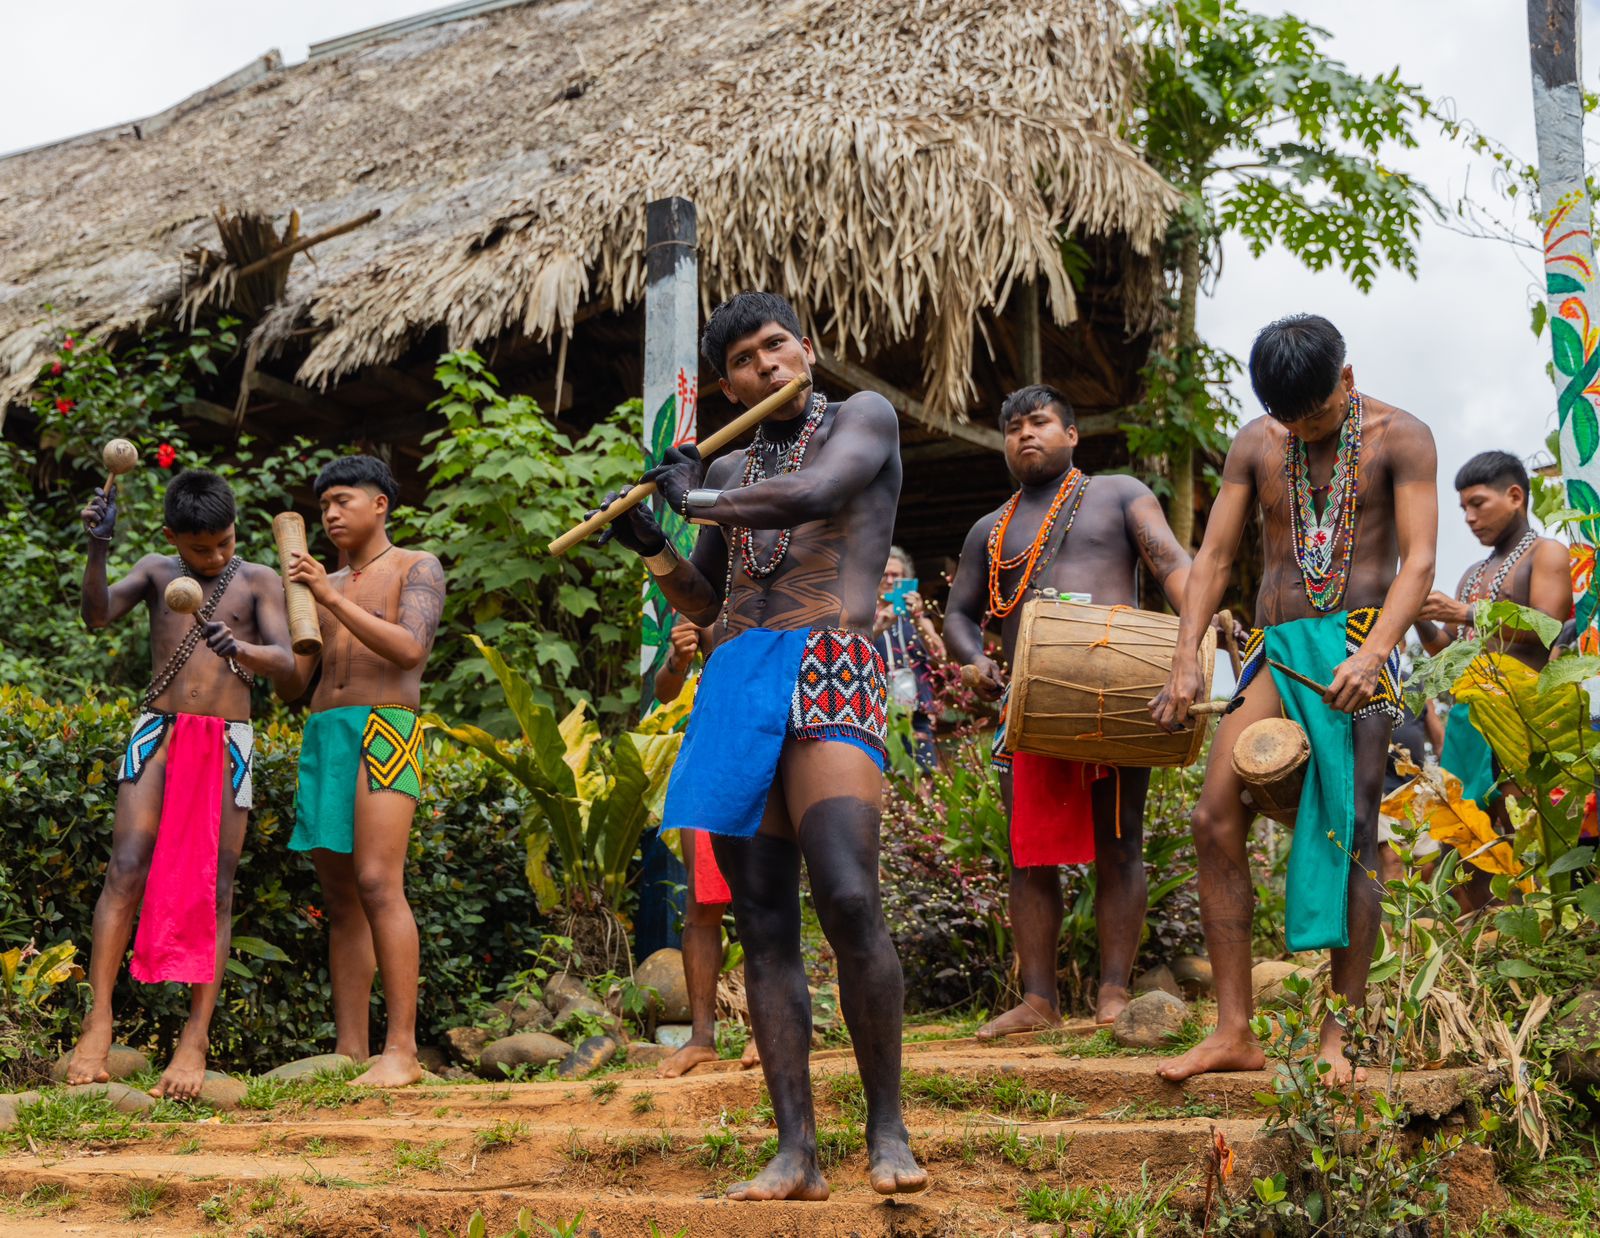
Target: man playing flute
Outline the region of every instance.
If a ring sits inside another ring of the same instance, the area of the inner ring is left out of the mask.
[[[701,626],[717,625],[717,645],[701,677],[696,702],[669,787],[662,828],[706,830],[732,892],[756,1040],[779,1131],[779,1151],[758,1175],[728,1192],[738,1200],[823,1200],[830,1194],[818,1162],[809,1062],[812,1018],[801,947],[800,866],[804,859],[819,920],[839,963],[841,1001],[865,1089],[870,1183],[881,1194],[922,1190],[928,1178],[912,1156],[900,1106],[903,975],[883,916],[877,880],[887,701],[884,667],[870,640],[878,580],[889,549],[901,482],[897,414],[881,396],[865,391],[837,404],[809,391],[769,417],[748,449],[705,464],[691,444],[648,473],[666,504],[704,526],[690,560],[680,560],[644,505],[609,526],[618,541],[643,557],[675,610]],[[810,370],[815,355],[792,307],[776,294],[739,293],[710,316],[700,343],[731,401],[750,407]]]

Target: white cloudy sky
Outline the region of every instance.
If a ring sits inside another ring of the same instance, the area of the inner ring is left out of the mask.
[[[1281,313],[1310,309],[1330,316],[1346,334],[1361,387],[1422,416],[1434,429],[1440,445],[1440,474],[1446,485],[1460,463],[1476,451],[1498,446],[1527,456],[1537,450],[1550,425],[1553,395],[1543,371],[1546,349],[1528,330],[1528,307],[1536,273],[1534,254],[1460,237],[1430,223],[1421,241],[1419,280],[1386,273],[1369,296],[1362,296],[1335,273],[1311,275],[1280,253],[1253,260],[1239,245],[1230,246],[1215,295],[1202,302],[1200,325],[1209,340],[1243,357],[1255,328]],[[279,0],[267,5],[218,4],[215,0],[82,0],[71,6],[11,3],[0,20],[0,152],[155,113],[276,46],[291,61],[303,58],[310,43],[423,10],[426,0]],[[1287,7],[1333,31],[1332,53],[1362,72],[1378,72],[1397,64],[1432,98],[1453,100],[1458,112],[1531,159],[1533,140],[1524,4],[1513,0],[1296,0]],[[1430,133],[1420,150],[1395,154],[1395,163],[1422,177],[1442,199],[1454,198],[1469,176],[1481,197],[1490,194],[1487,168],[1472,166],[1460,149]],[[1453,584],[1464,564],[1481,553],[1461,525],[1447,492],[1441,531],[1440,580]],[[1591,47],[1600,36],[1600,0],[1584,0]],[[1238,395],[1249,414],[1257,407],[1243,382]]]

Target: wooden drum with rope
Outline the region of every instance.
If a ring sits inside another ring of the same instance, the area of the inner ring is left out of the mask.
[[[1240,734],[1232,754],[1233,770],[1247,786],[1242,799],[1258,813],[1287,826],[1294,826],[1311,747],[1304,729],[1292,720],[1279,717],[1261,719],[1245,728]]]
[[[1025,602],[1019,625],[1006,732],[1006,749],[1078,761],[1129,767],[1184,766],[1199,759],[1208,730],[1204,717],[1196,717],[1186,729],[1166,733],[1151,719],[1147,705],[1168,681],[1179,625],[1177,617],[1123,606],[1103,606],[1043,597]],[[1216,633],[1208,626],[1199,649],[1202,683],[1211,683],[1216,646]]]

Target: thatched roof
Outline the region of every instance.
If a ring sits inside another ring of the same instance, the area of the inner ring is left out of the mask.
[[[633,303],[644,293],[644,202],[677,192],[699,208],[702,283],[708,303],[744,287],[778,287],[797,299],[825,335],[859,352],[922,334],[928,411],[950,416],[965,409],[978,309],[1003,303],[1013,280],[1038,277],[1057,322],[1071,321],[1075,302],[1057,250],[1057,229],[1115,238],[1129,250],[1127,303],[1135,317],[1149,313],[1157,286],[1152,259],[1174,197],[1119,134],[1132,72],[1123,12],[1110,0],[759,0],[723,5],[686,0],[535,0],[281,68],[271,64],[232,92],[215,90],[166,115],[152,133],[130,125],[0,160],[0,408],[28,386],[60,333],[136,325],[177,302],[183,252],[216,241],[215,208],[283,216],[297,206],[307,234],[378,207],[383,217],[298,259],[282,302],[261,321],[259,343],[311,342],[298,377],[315,385],[398,355],[436,326],[458,347],[517,329],[536,338],[570,326],[583,302]]]

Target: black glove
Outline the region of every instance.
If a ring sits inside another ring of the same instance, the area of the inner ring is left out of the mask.
[[[661,463],[646,472],[641,480],[655,483],[659,493],[671,509],[681,515],[684,511],[684,499],[688,492],[703,485],[706,468],[694,443],[686,443],[680,446],[668,448]]]
[[[94,497],[80,515],[86,528],[91,535],[102,540],[109,540],[114,531],[117,514],[115,490],[108,498],[102,488],[96,488]]]
[[[233,657],[238,651],[238,642],[228,625],[220,621],[212,621],[203,625],[203,636],[208,647],[221,657]]]
[[[649,557],[665,549],[666,539],[647,502],[642,502],[615,519],[602,530],[595,540],[595,545],[603,545],[613,540],[642,557]],[[626,492],[616,491],[606,496],[599,511],[605,511]],[[597,512],[589,512],[591,518]]]

